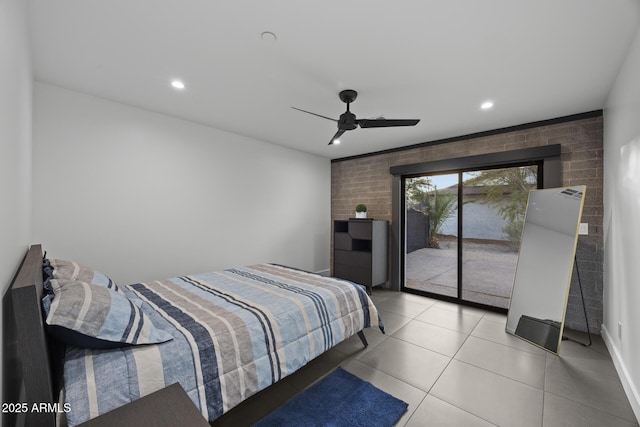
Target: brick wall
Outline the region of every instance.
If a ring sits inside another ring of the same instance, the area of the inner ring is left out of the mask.
[[[392,178],[388,169],[394,166],[514,150],[525,148],[557,144],[561,145],[561,169],[563,186],[586,185],[587,189],[582,222],[589,222],[589,236],[579,236],[577,254],[578,264],[587,310],[590,330],[598,334],[602,323],[603,265],[603,135],[602,115],[592,117],[568,120],[560,119],[530,127],[525,126],[518,129],[490,135],[456,139],[450,142],[422,146],[357,158],[332,161],[331,179],[332,220],[353,217],[356,204],[365,203],[368,208],[368,216],[377,219],[392,221]],[[586,330],[576,275],[574,270],[567,309],[566,326],[578,330]]]

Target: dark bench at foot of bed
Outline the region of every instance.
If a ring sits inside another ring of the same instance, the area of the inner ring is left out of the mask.
[[[198,427],[208,427],[210,426],[179,384],[176,383],[162,389],[82,424],[78,427],[177,427],[181,426]]]

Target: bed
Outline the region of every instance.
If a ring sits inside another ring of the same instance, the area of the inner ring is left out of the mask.
[[[69,425],[73,426],[175,383],[179,383],[206,419],[211,422],[247,398],[292,373],[337,344],[357,334],[366,346],[363,329],[376,326],[384,330],[377,311],[362,286],[343,280],[330,278],[280,265],[264,264],[118,287],[107,278],[94,275],[91,280],[76,276],[70,283],[54,278],[55,297],[49,301],[47,314],[42,313],[40,301],[43,294],[42,251],[39,244],[30,248],[11,288],[19,352],[23,369],[27,402],[56,402],[56,411],[26,414],[27,419],[34,418],[33,425],[54,425],[61,412]],[[92,294],[92,301],[74,305],[72,320],[97,317],[110,325],[114,305],[101,312],[92,305],[104,294],[109,301],[117,300],[131,308],[129,314],[116,316],[118,334],[141,341],[129,342],[119,336],[111,342],[98,334],[90,337],[89,348],[81,347],[86,336],[81,334],[80,341],[74,341],[64,321],[56,322],[66,294],[79,287],[82,295]],[[61,350],[60,339],[72,344]],[[64,372],[64,388],[61,384],[59,372]],[[64,352],[64,363],[58,356]],[[64,397],[59,400],[59,388]]]

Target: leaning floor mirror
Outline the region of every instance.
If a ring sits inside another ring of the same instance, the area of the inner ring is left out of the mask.
[[[582,186],[530,190],[510,306],[507,318],[506,331],[554,353],[558,353],[562,336],[569,290],[574,263],[578,234],[586,187]]]

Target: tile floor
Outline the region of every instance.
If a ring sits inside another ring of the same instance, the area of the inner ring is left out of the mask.
[[[600,337],[594,337],[593,346],[586,348],[572,341],[563,341],[558,357],[505,333],[506,316],[494,313],[403,293],[375,289],[372,297],[386,326],[386,336],[373,329],[365,331],[370,346],[364,350],[358,337],[352,337],[311,362],[301,370],[249,399],[213,423],[214,426],[238,426],[251,424],[332,370],[338,365],[408,403],[408,410],[396,425],[409,427],[427,426],[638,426],[608,352]]]

